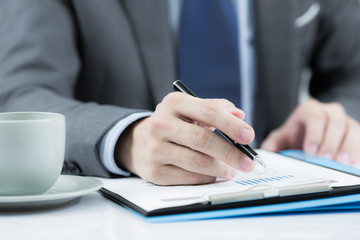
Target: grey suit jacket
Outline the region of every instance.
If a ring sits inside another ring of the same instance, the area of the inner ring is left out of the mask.
[[[67,136],[65,172],[108,177],[112,175],[104,169],[99,158],[99,143],[106,132],[115,122],[132,113],[146,109],[152,110],[171,89],[171,82],[177,78],[176,65],[176,50],[168,24],[166,0],[106,0],[102,1],[92,0],[26,0],[0,0],[0,111],[51,111],[65,114],[67,122]],[[258,140],[263,139],[270,130],[279,126],[296,106],[299,81],[303,68],[311,68],[313,73],[310,87],[311,95],[323,101],[340,101],[351,115],[360,120],[360,32],[360,8],[358,0],[326,0],[322,1],[302,0],[253,0],[256,59],[256,91],[254,101],[256,108],[254,115],[254,126]]]

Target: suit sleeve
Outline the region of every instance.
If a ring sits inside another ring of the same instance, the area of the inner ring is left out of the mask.
[[[0,5],[1,12],[0,31],[0,111],[45,111],[61,113],[65,115],[67,132],[65,162],[63,171],[66,173],[107,177],[112,176],[103,166],[99,157],[99,146],[102,138],[105,134],[117,121],[137,110],[125,109],[113,106],[100,105],[93,102],[81,102],[74,100],[74,90],[81,63],[76,44],[76,34],[71,13],[65,1],[33,1],[1,0]]]
[[[348,1],[334,0],[330,1],[326,0],[321,2],[322,9],[318,29],[318,36],[317,41],[314,47],[314,53],[311,60],[311,68],[313,73],[310,85],[310,94],[324,102],[331,102],[336,101],[342,103],[349,115],[360,121],[360,2],[356,0],[348,0]]]

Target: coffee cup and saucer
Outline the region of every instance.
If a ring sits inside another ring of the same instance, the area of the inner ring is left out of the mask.
[[[65,118],[62,114],[43,112],[10,112],[6,113],[0,113],[0,211],[48,208],[64,204],[75,198],[98,190],[103,186],[102,182],[94,178],[66,175],[61,175],[61,170],[63,165],[65,152]]]

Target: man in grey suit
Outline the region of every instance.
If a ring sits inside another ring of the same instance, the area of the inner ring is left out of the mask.
[[[231,178],[239,170],[244,172],[251,171],[254,166],[252,161],[209,129],[214,127],[224,132],[239,143],[250,144],[254,138],[254,129],[243,120],[244,113],[227,100],[194,98],[180,93],[171,93],[171,84],[177,77],[176,44],[169,26],[168,1],[115,0],[31,1],[1,0],[0,8],[0,111],[47,111],[63,113],[67,121],[67,140],[64,172],[107,177],[132,173],[157,184],[191,184],[212,182],[216,177]],[[252,125],[256,131],[256,138],[263,148],[274,151],[296,148],[350,164],[360,161],[360,129],[358,121],[360,117],[360,5],[358,0],[295,1],[279,0],[254,0],[252,9],[256,66],[253,104]],[[313,98],[299,105],[297,99],[301,74],[305,68],[311,69],[310,92]],[[122,131],[113,135],[111,131],[116,124]],[[104,163],[106,156],[114,158],[115,162]],[[112,148],[107,145],[112,138],[116,144]],[[118,172],[109,170],[119,168]]]

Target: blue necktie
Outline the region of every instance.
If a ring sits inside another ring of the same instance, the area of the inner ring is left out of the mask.
[[[238,29],[236,12],[230,1],[226,0],[184,0],[180,26],[179,51],[179,78],[194,91],[199,97],[208,98],[225,98],[231,101],[238,107],[240,107],[240,73],[238,41]]]

